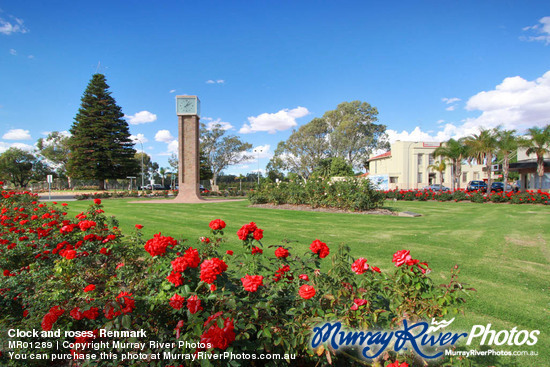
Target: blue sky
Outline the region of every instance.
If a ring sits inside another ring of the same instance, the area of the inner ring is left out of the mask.
[[[30,149],[45,132],[69,130],[78,109],[83,91],[96,70],[105,74],[113,95],[127,116],[132,134],[142,139],[145,151],[162,166],[167,166],[167,159],[176,146],[177,120],[175,113],[175,96],[181,94],[198,95],[202,103],[201,122],[222,122],[230,131],[261,150],[260,167],[264,169],[278,142],[289,137],[292,130],[333,109],[342,101],[363,100],[378,108],[380,123],[387,125],[391,140],[439,141],[470,134],[479,128],[500,125],[522,131],[531,126],[542,126],[550,123],[550,1],[219,1],[99,1],[0,1],[0,152],[12,146]],[[248,173],[258,168],[256,159],[227,169],[226,173]]]

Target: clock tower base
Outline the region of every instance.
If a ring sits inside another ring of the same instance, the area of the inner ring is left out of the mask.
[[[199,143],[199,116],[195,115],[178,115],[178,137],[179,141],[178,152],[179,161],[178,172],[178,196],[172,201],[178,203],[203,203],[206,201],[200,197],[200,186],[199,182],[200,178]]]

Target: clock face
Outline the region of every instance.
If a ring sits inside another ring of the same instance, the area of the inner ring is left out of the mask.
[[[177,114],[180,115],[197,115],[200,113],[199,110],[199,103],[198,98],[194,97],[177,97]]]

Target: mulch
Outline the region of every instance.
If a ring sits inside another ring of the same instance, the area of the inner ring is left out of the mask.
[[[286,210],[305,211],[319,212],[338,213],[361,214],[366,215],[370,214],[375,215],[396,215],[396,213],[388,209],[377,209],[365,211],[353,211],[334,208],[326,208],[322,207],[318,208],[313,208],[308,205],[300,205],[284,204],[280,205],[268,204],[255,204],[253,205],[249,205],[249,207],[257,208],[276,209]]]

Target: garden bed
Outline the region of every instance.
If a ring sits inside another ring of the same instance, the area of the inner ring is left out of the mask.
[[[336,208],[332,208],[322,207],[314,208],[309,205],[303,205],[283,204],[279,205],[271,204],[256,204],[252,205],[249,205],[249,207],[257,208],[276,209],[286,210],[309,211],[317,212],[340,213],[361,214],[384,215],[396,215],[396,213],[389,209],[383,208],[369,210],[363,211],[353,211],[340,209]]]

